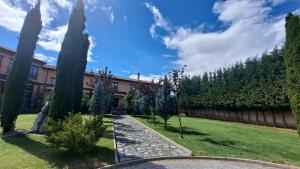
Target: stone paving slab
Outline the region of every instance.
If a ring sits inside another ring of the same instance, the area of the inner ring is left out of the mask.
[[[262,164],[258,164],[239,161],[226,161],[220,160],[190,159],[179,159],[175,160],[164,160],[152,161],[135,165],[131,166],[117,168],[120,169],[286,169],[285,167],[269,166]]]
[[[171,156],[188,156],[191,154],[174,144],[168,141],[159,135],[148,128],[144,126],[135,120],[125,115],[122,116],[114,116],[113,119],[114,130],[115,132],[116,145],[119,162],[123,162],[132,160],[153,158]]]

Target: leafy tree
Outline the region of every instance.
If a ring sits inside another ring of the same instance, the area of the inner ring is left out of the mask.
[[[174,97],[174,96],[171,95],[171,84],[170,84],[167,76],[166,75],[163,81],[163,86],[159,89],[157,94],[156,97],[156,111],[164,120],[164,124],[166,130],[167,127],[167,122],[170,117],[176,113],[176,101]]]
[[[143,113],[140,111],[140,106],[141,102],[142,94],[139,90],[136,90],[135,93],[133,100],[133,114],[136,115]]]
[[[182,129],[182,124],[180,116],[179,105],[179,98],[181,94],[180,82],[182,81],[184,71],[186,66],[180,69],[173,69],[173,70],[170,74],[169,80],[170,90],[171,90],[170,95],[171,93],[175,96],[173,97],[170,96],[168,103],[170,107],[175,108],[175,112],[177,115],[179,121],[180,131],[181,138],[183,138]]]
[[[150,113],[150,111],[149,98],[146,96],[144,95],[143,94],[139,100],[140,101],[139,104],[139,109],[141,113],[142,111],[143,116],[146,117],[147,121],[148,119],[148,117]]]
[[[300,136],[300,54],[299,56],[300,50],[300,40],[299,42],[300,34],[300,19],[298,15],[294,15],[290,13],[286,18],[286,36],[285,57],[286,68],[288,87],[288,94],[291,106],[292,111],[295,115],[298,128],[298,132]]]
[[[135,90],[131,89],[129,91],[124,98],[124,102],[126,110],[128,114],[131,114],[133,109],[134,103],[134,99],[133,101],[135,94]]]
[[[84,37],[83,32],[85,29],[85,23],[86,19],[84,13],[84,7],[83,0],[78,0],[72,11],[69,22],[68,29],[62,44],[61,50],[59,53],[57,65],[57,69],[56,84],[54,90],[54,94],[53,101],[50,108],[50,116],[53,120],[64,119],[67,114],[72,111],[73,105],[74,90],[76,85],[76,81],[78,84],[79,82],[75,80],[77,79],[78,73],[77,69],[82,70],[78,64],[79,64],[78,60],[82,60],[78,58],[83,56],[83,47]]]
[[[28,76],[37,41],[42,28],[41,16],[40,9],[40,2],[39,0],[35,7],[30,10],[25,18],[22,29],[20,34],[19,43],[17,49],[16,55],[11,69],[9,73],[5,87],[4,92],[1,109],[1,124],[3,128],[3,133],[9,132],[14,130],[15,125],[15,121],[22,107],[24,99],[25,89],[26,83],[28,79]]]

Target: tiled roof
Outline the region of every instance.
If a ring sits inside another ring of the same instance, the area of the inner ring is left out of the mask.
[[[13,54],[14,56],[16,54],[16,50],[6,47],[2,45],[0,45],[0,49],[6,50],[7,51]],[[46,62],[42,60],[37,58],[36,58],[34,55],[33,60],[39,62],[43,64],[46,64]]]
[[[151,83],[148,81],[140,80],[128,78],[117,76],[113,75],[113,79],[116,80],[126,81],[131,82],[148,83]],[[34,57],[34,60],[39,62],[42,63],[42,66],[47,69],[56,70],[56,66],[52,65],[50,65],[46,64],[46,62],[41,60]],[[14,54],[17,52],[13,49],[11,49],[2,45],[0,45],[0,49],[3,49],[13,54]],[[98,73],[89,72],[85,72],[85,75],[93,76],[97,74]]]

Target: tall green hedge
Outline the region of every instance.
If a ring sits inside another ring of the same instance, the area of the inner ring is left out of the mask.
[[[8,76],[4,91],[2,102],[1,111],[1,124],[3,128],[3,133],[8,132],[14,130],[15,121],[22,107],[24,99],[26,83],[28,79],[28,76],[37,42],[39,34],[40,34],[42,27],[40,8],[40,2],[39,0],[35,7],[30,10],[25,18],[21,32],[18,45],[17,50],[13,64]]]
[[[261,58],[255,58],[257,57],[247,59],[244,63],[239,62],[229,67],[217,70],[216,72],[207,72],[200,76],[187,77],[183,78],[180,84],[181,92],[179,98],[180,107],[188,109],[193,108],[208,109],[210,108],[224,110],[279,110],[277,109],[285,110],[289,110],[289,103],[287,93],[287,87],[285,79],[285,72],[284,53],[283,49],[275,48],[272,52],[264,53]]]
[[[85,23],[86,19],[84,13],[84,7],[83,0],[78,0],[72,11],[69,22],[68,28],[59,53],[57,65],[57,69],[56,84],[55,84],[53,100],[50,109],[50,117],[55,120],[63,119],[67,116],[68,112],[72,112],[73,104],[73,100],[75,92],[75,84],[81,82],[76,81],[78,74],[77,70],[81,68],[82,61],[78,63],[78,61],[84,52],[83,51],[82,42],[84,42],[84,37],[85,37],[83,33],[85,29]]]
[[[298,132],[300,135],[300,20],[299,16],[290,13],[286,18],[286,38],[285,55],[286,71],[288,87],[288,94],[292,111],[295,115],[298,127]]]

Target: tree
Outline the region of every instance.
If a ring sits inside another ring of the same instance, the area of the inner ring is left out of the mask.
[[[179,98],[181,93],[180,89],[180,83],[183,77],[184,69],[185,71],[186,66],[180,69],[173,69],[173,70],[170,75],[169,81],[170,89],[172,93],[173,93],[175,97],[171,97],[167,99],[170,99],[168,102],[169,106],[171,106],[173,108],[174,105],[175,107],[175,112],[177,115],[179,121],[180,131],[181,138],[183,138],[182,129],[182,124],[180,116],[179,107]]]
[[[124,98],[124,103],[126,110],[128,114],[131,114],[133,109],[134,103],[134,99],[133,101],[135,94],[135,90],[131,89],[129,91]]]
[[[146,96],[144,95],[143,94],[139,100],[139,109],[140,111],[143,115],[148,121],[148,117],[150,113],[150,111],[149,98]]]
[[[286,75],[288,86],[288,94],[292,111],[294,114],[298,128],[298,133],[300,136],[300,54],[300,40],[299,42],[300,34],[300,20],[299,16],[290,13],[286,18],[286,36],[285,55],[286,71],[287,77]]]
[[[94,114],[97,115],[102,115],[105,113],[109,113],[111,110],[112,99],[113,95],[111,86],[112,82],[112,76],[110,70],[109,72],[107,67],[104,67],[106,68],[102,71],[99,71],[99,75],[97,77],[96,75],[97,82],[95,86],[93,82],[87,84],[91,86],[94,88],[94,89],[92,97],[90,101],[89,111]]]
[[[133,100],[133,114],[136,115],[143,113],[140,111],[140,106],[142,95],[142,93],[138,90],[136,90],[135,93]]]
[[[87,63],[88,50],[90,45],[89,36],[86,34],[83,35],[82,49],[80,54],[79,55],[77,62],[78,67],[77,67],[75,75],[74,95],[73,98],[73,111],[76,112],[80,112],[81,104],[83,93],[83,85],[84,75]]]
[[[174,96],[171,95],[171,84],[170,84],[167,76],[166,75],[163,81],[163,85],[158,91],[156,97],[156,111],[164,120],[164,124],[166,130],[167,127],[167,122],[170,117],[176,113],[176,101],[174,97]]]
[[[90,100],[89,109],[90,112],[95,115],[103,115],[105,110],[105,100],[107,96],[106,97],[104,86],[104,82],[100,80],[99,80],[96,85],[94,89],[93,94]]]
[[[3,133],[9,132],[14,130],[15,121],[22,107],[24,99],[25,89],[26,83],[28,79],[28,76],[37,41],[42,28],[41,16],[40,9],[40,2],[39,0],[35,7],[30,10],[25,18],[22,29],[20,34],[19,43],[17,49],[16,55],[11,69],[9,73],[5,87],[4,92],[1,109],[1,124],[3,128]]]
[[[79,66],[78,65],[80,59],[78,57],[82,56],[83,52],[82,51],[83,47],[82,42],[84,42],[83,38],[84,38],[83,32],[85,28],[85,21],[86,19],[84,13],[84,7],[83,0],[78,0],[72,11],[69,22],[68,29],[61,47],[61,51],[59,53],[57,65],[57,69],[56,84],[55,84],[53,101],[50,108],[50,117],[54,120],[64,119],[67,114],[72,111],[73,105],[73,101],[76,78],[78,74],[77,70]]]

